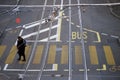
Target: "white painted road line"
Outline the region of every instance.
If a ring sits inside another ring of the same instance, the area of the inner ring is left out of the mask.
[[[17,28],[17,29],[22,27],[23,26],[19,26],[15,28]]]
[[[80,73],[81,72],[85,71],[85,69],[79,69]],[[69,71],[69,69],[64,69],[64,71]],[[87,71],[90,71],[90,69],[87,69]],[[73,71],[73,70],[72,69],[72,71]]]
[[[58,37],[58,35],[54,35],[49,37],[51,38],[49,39],[54,39]],[[42,41],[48,41],[48,38],[44,38],[46,39],[39,40]]]
[[[11,28],[9,28],[4,31],[9,31],[13,29]]]
[[[27,35],[22,36],[24,39],[38,34],[38,32],[34,32],[32,33],[31,33]],[[39,34],[44,32],[49,31],[49,28],[45,28],[47,29],[43,29],[39,31]],[[52,25],[51,29],[57,28],[59,26],[57,25],[53,26]]]
[[[5,29],[5,31],[9,31],[19,29],[20,28],[21,30],[22,26],[19,26],[14,28],[9,28]]]
[[[40,24],[40,21],[36,21],[36,24],[35,22],[30,24],[31,25],[26,26],[26,24],[24,28],[27,29],[37,26],[41,25]],[[45,21],[42,21],[41,24],[45,23]]]
[[[40,25],[40,20],[32,23],[29,23],[29,26],[27,23],[24,28],[27,29],[37,26],[39,26]],[[45,22],[45,21],[44,19],[41,23],[42,24],[46,23]],[[60,18],[58,15],[55,19],[56,20]]]
[[[8,65],[7,63],[3,69],[3,71],[25,71],[25,69],[7,69]],[[57,69],[57,65],[56,64],[52,65],[54,66],[54,70],[52,66],[52,69],[45,69],[42,71],[56,71]],[[38,69],[30,69],[27,71],[31,71],[32,72],[33,71],[38,72],[42,70]]]
[[[8,64],[5,64],[5,68],[4,66],[3,70],[6,70],[8,66]]]
[[[85,69],[79,69],[79,71],[85,71]],[[87,71],[90,71],[90,69],[87,69]]]
[[[115,38],[119,38],[119,36],[111,35],[105,33],[101,33],[101,35],[109,36]]]
[[[109,34],[103,33],[100,34],[102,35],[106,35],[107,36]]]
[[[35,40],[25,40],[28,42],[33,42],[33,43],[37,41]],[[50,40],[49,42],[62,42],[62,41]],[[37,42],[47,42],[49,41],[42,41],[38,40]]]
[[[115,38],[119,38],[119,36],[111,35],[111,37]]]
[[[25,26],[24,29],[27,25],[28,26],[32,24],[38,23],[42,20],[37,20],[39,21],[33,21],[35,22],[28,23],[23,26]]]
[[[41,25],[39,24],[41,23],[37,23],[30,25],[24,28],[27,29],[32,28],[33,27]]]
[[[27,70],[24,69],[7,69],[3,71],[19,71],[23,72]],[[30,69],[27,71],[32,72],[38,72],[42,70],[38,69]],[[56,70],[50,69],[45,69],[42,71],[54,71]]]

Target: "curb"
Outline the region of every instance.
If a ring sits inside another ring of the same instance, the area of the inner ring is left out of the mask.
[[[118,15],[114,12],[113,11],[112,6],[109,6],[110,11],[112,15],[120,19],[120,16]],[[107,3],[110,3],[110,0],[107,0]]]
[[[120,16],[118,15],[114,12],[113,11],[112,7],[110,5],[110,9],[109,7],[111,14],[120,19]]]

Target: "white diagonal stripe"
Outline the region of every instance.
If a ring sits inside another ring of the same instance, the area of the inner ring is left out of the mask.
[[[27,38],[38,34],[38,32],[35,32],[31,33],[27,35],[22,36],[23,38]],[[39,34],[45,32],[49,30],[49,28],[45,28],[47,29],[43,29],[39,31]],[[57,25],[54,26],[53,25],[51,29],[57,28],[59,26]]]
[[[37,21],[37,22],[32,24],[28,26],[25,25],[25,29],[27,29],[37,26],[41,25],[39,24],[41,23]],[[45,23],[45,21],[42,21],[41,24]]]

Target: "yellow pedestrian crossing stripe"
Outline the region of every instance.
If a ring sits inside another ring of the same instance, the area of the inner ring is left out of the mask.
[[[10,51],[9,53],[9,57],[8,55],[7,59],[5,63],[7,64],[11,64],[13,62],[15,55],[16,57],[17,51],[17,47],[15,46],[13,46]]]
[[[58,58],[57,54],[58,55],[56,50],[57,48],[57,46],[53,44],[51,45],[50,46],[48,51],[47,60],[47,64],[56,64],[56,60],[61,62],[59,63],[62,64],[68,64],[68,55],[69,57],[68,49],[68,45],[63,45],[61,46],[61,50],[59,55],[60,55],[58,59],[60,60],[57,60],[56,55]],[[89,57],[91,57],[86,59],[91,62],[92,65],[97,65],[99,64],[99,60],[98,56],[99,52],[97,52],[97,47],[95,46],[89,45],[91,46],[88,46]],[[41,56],[45,56],[43,55],[45,50],[45,49],[44,45],[38,45],[34,54],[32,62],[34,64],[41,64],[41,60],[44,58]],[[75,62],[76,65],[80,65],[84,63],[81,63],[84,61],[82,61],[83,56],[81,46],[74,46],[73,49],[73,53],[72,51],[73,57],[73,58]],[[115,65],[115,61],[114,57],[115,58],[113,54],[112,50],[110,46],[103,46],[103,49],[105,56],[106,61],[108,65]],[[5,63],[8,64],[12,64],[15,60],[15,58],[17,54],[17,50],[16,46],[12,46],[7,57],[6,58]],[[25,62],[19,61],[19,64],[25,64],[28,60],[31,55],[31,46],[27,46],[25,50],[26,59],[27,61]],[[0,59],[4,54],[6,49],[7,49],[5,45],[0,45]]]
[[[62,47],[61,58],[61,64],[68,64],[68,46],[67,45],[63,45]]]
[[[91,64],[98,65],[98,56],[97,55],[96,46],[89,46],[90,59],[91,63]]]
[[[75,46],[75,64],[82,64],[82,56],[81,47],[79,46]]]
[[[0,46],[0,59],[3,54],[6,48],[6,46],[2,45],[4,46]]]
[[[114,57],[113,56],[112,51],[110,46],[103,46],[106,58],[108,64],[111,65],[115,65]]]
[[[38,46],[37,47],[36,52],[33,60],[33,64],[39,64],[41,61],[42,54],[44,46],[42,45]]]
[[[47,63],[50,64],[54,64],[55,62],[56,50],[56,45],[50,45],[48,57]]]

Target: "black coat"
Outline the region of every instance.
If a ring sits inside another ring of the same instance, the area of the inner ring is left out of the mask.
[[[17,42],[17,46],[18,52],[17,53],[22,55],[23,53],[24,55],[26,44],[26,42],[23,38],[22,40],[18,40]]]

